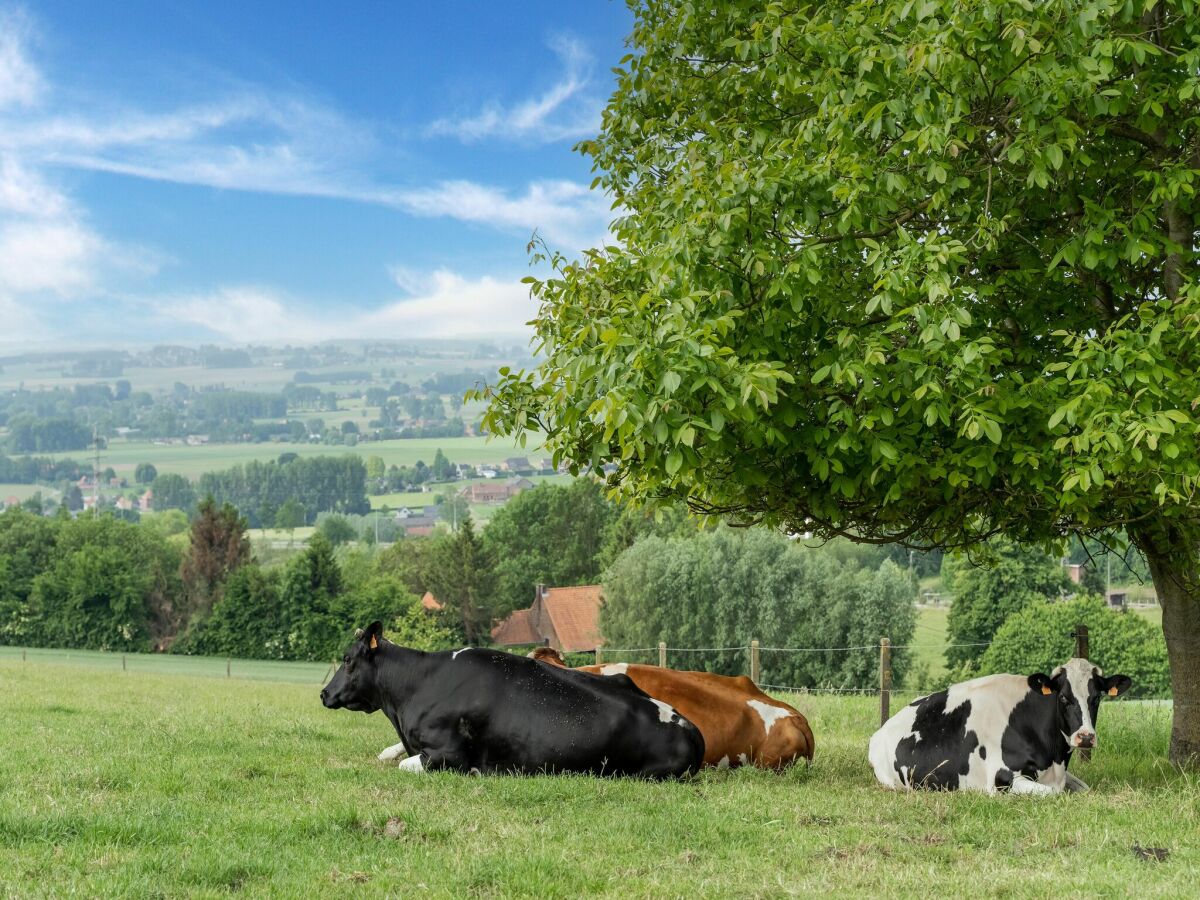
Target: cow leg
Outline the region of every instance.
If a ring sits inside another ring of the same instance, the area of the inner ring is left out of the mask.
[[[403,742],[402,741],[386,748],[378,754],[378,759],[385,762],[398,759],[409,754]]]
[[[1056,789],[1047,785],[1038,782],[1023,775],[1019,775],[1013,779],[1011,790],[1012,794],[1024,794],[1038,796],[1049,796],[1057,793]]]
[[[415,773],[421,773],[427,771],[423,765],[421,755],[412,756],[400,762],[398,766],[400,771]]]
[[[1068,771],[1065,774],[1065,791],[1071,793],[1077,792],[1080,793],[1089,791],[1090,787]]]

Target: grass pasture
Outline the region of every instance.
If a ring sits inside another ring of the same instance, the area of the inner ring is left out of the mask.
[[[513,456],[539,457],[536,439],[531,439],[526,448],[519,448],[512,439],[477,437],[419,438],[364,442],[354,446],[283,443],[256,443],[184,445],[113,439],[101,455],[101,465],[113,467],[118,473],[130,475],[140,462],[152,462],[160,473],[176,473],[193,479],[206,472],[215,471],[254,460],[265,462],[277,459],[282,453],[295,453],[301,456],[336,456],[354,454],[367,458],[378,455],[388,465],[414,465],[419,459],[431,464],[439,447],[452,462],[469,464],[496,463]],[[86,450],[47,455],[83,462],[87,457]]]
[[[1052,798],[890,794],[875,786],[863,753],[878,711],[875,698],[794,697],[817,734],[817,762],[779,775],[751,770],[709,772],[690,782],[657,784],[578,777],[507,778],[401,774],[374,755],[395,738],[383,716],[325,711],[317,699],[322,667],[245,663],[244,674],[278,679],[224,678],[223,661],[136,658],[125,673],[112,658],[34,654],[24,663],[9,649],[0,663],[0,896],[217,896],[237,892],[283,896],[737,896],[835,895],[840,896],[1196,896],[1194,873],[1200,865],[1200,780],[1174,772],[1164,763],[1170,710],[1161,704],[1113,703],[1100,718],[1101,745],[1092,762],[1072,768],[1095,789],[1088,795]],[[1167,848],[1166,861],[1145,861],[1132,846]]]

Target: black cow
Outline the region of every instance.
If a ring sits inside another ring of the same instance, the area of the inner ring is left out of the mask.
[[[1096,745],[1095,723],[1102,696],[1118,696],[1132,684],[1124,674],[1105,678],[1100,669],[1084,659],[1073,658],[1050,675],[991,675],[961,683],[913,702],[887,721],[871,738],[868,755],[877,778],[885,787],[899,789],[975,790],[990,793],[1011,789],[1012,793],[1044,794],[1088,790],[1087,785],[1066,771],[1074,748],[1090,748]]]
[[[503,652],[475,649],[427,653],[400,647],[382,639],[380,622],[375,622],[351,643],[336,674],[320,695],[325,706],[369,713],[382,710],[395,727],[410,756],[399,768],[415,772],[444,769],[466,773],[520,773],[569,772],[661,778],[677,777],[697,771],[703,762],[704,740],[694,725],[666,704],[648,697],[626,677],[599,679]]]

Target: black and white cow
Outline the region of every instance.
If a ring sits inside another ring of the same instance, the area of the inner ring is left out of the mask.
[[[1047,794],[1087,790],[1087,785],[1066,771],[1073,749],[1096,746],[1095,724],[1101,697],[1121,695],[1132,683],[1124,674],[1104,677],[1100,669],[1086,660],[1075,657],[1049,675],[991,675],[964,682],[914,701],[886,722],[871,738],[868,754],[877,779],[886,787],[897,789],[975,790],[991,793],[1004,790],[1025,794]]]
[[[400,647],[383,639],[379,621],[358,634],[346,652],[341,665],[320,696],[325,706],[369,713],[382,710],[395,727],[402,743],[390,750],[414,754],[399,767],[414,772],[445,769],[466,773],[519,773],[570,772],[659,778],[678,777],[698,771],[704,758],[704,738],[695,726],[671,707],[644,694],[628,677],[594,678],[507,653],[478,649],[426,653]]]

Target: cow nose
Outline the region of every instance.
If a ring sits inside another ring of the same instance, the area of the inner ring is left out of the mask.
[[[328,692],[327,689],[322,689],[320,693],[320,697],[323,702],[327,700],[328,696]]]
[[[1096,737],[1094,733],[1082,733],[1077,735],[1076,742],[1080,748],[1091,748],[1095,747]]]

